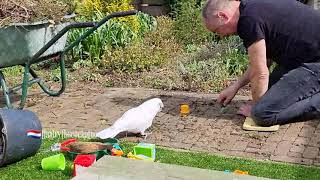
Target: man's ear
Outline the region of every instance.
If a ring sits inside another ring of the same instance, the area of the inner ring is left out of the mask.
[[[218,18],[221,18],[225,21],[229,21],[229,17],[225,12],[221,11],[220,10],[217,14]]]

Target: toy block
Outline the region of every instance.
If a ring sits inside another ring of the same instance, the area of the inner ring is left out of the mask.
[[[137,144],[139,145],[134,146],[134,151],[133,151],[135,156],[145,156],[152,159],[154,162],[156,154],[155,144],[141,143]]]

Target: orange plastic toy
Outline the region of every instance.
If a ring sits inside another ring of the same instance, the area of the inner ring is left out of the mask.
[[[234,173],[244,175],[248,175],[249,174],[248,171],[235,170]]]

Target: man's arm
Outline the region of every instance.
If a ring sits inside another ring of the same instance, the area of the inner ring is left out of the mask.
[[[250,64],[244,74],[241,75],[233,85],[238,90],[249,83],[250,81],[249,76],[251,71],[251,67]]]
[[[249,64],[250,62],[251,69],[249,73],[249,77],[251,85],[251,91],[252,95],[253,103],[255,103],[264,95],[268,88],[269,72],[267,64],[266,51],[265,40],[263,39],[258,41],[251,45],[248,49],[249,59]]]

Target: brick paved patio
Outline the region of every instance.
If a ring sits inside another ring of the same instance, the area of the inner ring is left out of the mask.
[[[216,102],[216,95],[199,93],[173,92],[145,89],[119,88],[103,88],[89,85],[85,87],[71,87],[64,94],[59,97],[49,97],[45,95],[34,94],[29,96],[28,108],[36,112],[42,122],[43,128],[47,130],[71,131],[96,132],[109,126],[127,110],[140,104],[148,98],[153,97],[159,97],[164,101],[165,108],[156,118],[151,129],[152,133],[147,139],[146,142],[168,147],[183,149],[194,151],[204,151],[222,155],[242,157],[311,165],[320,165],[319,146],[320,148],[320,125],[318,120],[291,124],[281,126],[279,131],[275,132],[252,132],[242,130],[242,124],[245,118],[234,114],[237,108],[249,98],[238,96],[223,115],[220,111],[220,107]],[[192,110],[191,114],[185,118],[181,119],[179,115],[179,107],[180,103],[189,103]],[[123,139],[131,141],[138,141],[143,138],[131,137],[127,137]]]

